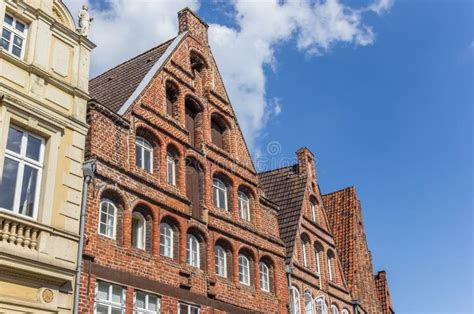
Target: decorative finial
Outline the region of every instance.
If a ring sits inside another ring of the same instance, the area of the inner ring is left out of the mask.
[[[94,19],[90,17],[89,12],[89,8],[87,4],[84,4],[79,14],[79,26],[77,30],[80,34],[86,37],[89,35],[89,31],[90,29],[91,23]]]

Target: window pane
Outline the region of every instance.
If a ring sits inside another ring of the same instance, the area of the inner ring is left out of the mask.
[[[145,150],[144,153],[144,169],[150,172],[151,170],[151,155],[150,151]]]
[[[97,297],[98,299],[103,300],[107,300],[110,298],[108,297],[109,291],[109,285],[101,282],[98,282]]]
[[[24,170],[22,186],[21,191],[21,195],[19,211],[21,214],[26,215],[32,217],[33,213],[36,191],[37,179],[38,174],[38,170],[26,165],[25,164]]]
[[[190,310],[190,314],[199,314],[200,310],[199,308],[195,307],[191,307]]]
[[[24,32],[25,28],[25,24],[22,23],[18,21],[16,21],[16,25],[15,26],[18,31],[23,32]]]
[[[146,296],[145,294],[140,292],[136,292],[135,308],[136,307],[141,309],[145,309],[146,305]]]
[[[99,314],[108,314],[108,308],[107,306],[98,304],[96,308],[96,313]]]
[[[225,196],[225,192],[221,190],[220,189],[218,193],[219,197],[219,207],[223,209],[226,209],[226,203]]]
[[[22,47],[23,39],[20,37],[15,35],[14,38],[14,44],[20,48]]]
[[[112,308],[111,313],[112,314],[120,314],[124,313],[122,309],[118,308]]]
[[[148,306],[148,310],[153,311],[157,311],[158,309],[158,305],[157,307],[158,302],[158,298],[156,296],[150,295],[149,294]]]
[[[21,152],[21,144],[23,132],[17,129],[10,127],[9,129],[7,143],[7,149],[16,153],[20,154]]]
[[[26,157],[27,157],[34,160],[39,161],[42,142],[41,140],[37,138],[30,135],[28,135],[28,141],[27,146]]]
[[[113,286],[112,293],[112,301],[117,303],[121,303],[122,301],[122,288],[118,286]]]
[[[21,57],[21,49],[15,46],[12,47],[12,52],[15,56],[20,57]]]
[[[9,41],[11,40],[11,33],[12,35],[11,31],[7,30],[9,29],[3,28],[2,35],[3,38]]]
[[[14,200],[18,169],[18,162],[8,158],[5,158],[3,173],[2,178],[0,184],[0,207],[11,210],[13,209],[13,204]]]
[[[12,16],[6,14],[4,19],[5,23],[10,24],[8,25],[13,25],[13,17],[10,17]]]
[[[1,41],[1,47],[2,47],[7,50],[8,50],[9,46],[9,41],[6,40],[2,38]]]
[[[136,145],[136,166],[138,167],[142,167],[142,148],[138,145]]]

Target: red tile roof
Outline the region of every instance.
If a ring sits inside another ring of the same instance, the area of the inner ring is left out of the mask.
[[[379,271],[375,276],[375,282],[377,293],[378,298],[382,307],[382,310],[383,314],[391,314],[395,313],[392,306],[391,299],[389,291],[388,284],[385,271]]]
[[[148,72],[164,53],[174,39],[171,39],[117,66],[90,80],[89,85],[89,91],[91,98],[96,100],[104,106],[115,112],[117,112],[130,97]]]

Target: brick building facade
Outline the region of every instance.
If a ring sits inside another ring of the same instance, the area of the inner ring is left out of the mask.
[[[91,80],[88,119],[90,129],[86,144],[87,158],[96,162],[96,175],[88,190],[85,241],[80,304],[81,312],[141,311],[153,314],[158,308],[164,313],[280,313],[305,311],[305,295],[311,304],[313,313],[317,310],[328,311],[335,307],[339,313],[354,313],[352,292],[346,278],[337,241],[333,238],[331,222],[324,208],[324,200],[317,183],[312,153],[305,148],[298,151],[298,165],[257,174],[208,44],[207,25],[188,8],[178,12],[179,24],[178,36],[127,61]]]

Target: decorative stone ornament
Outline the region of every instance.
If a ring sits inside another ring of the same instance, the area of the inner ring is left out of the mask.
[[[92,19],[89,14],[89,9],[88,5],[84,4],[79,14],[79,25],[78,29],[77,29],[80,34],[86,37],[89,35],[90,26],[92,21],[93,21],[93,17]]]
[[[50,289],[44,289],[41,294],[42,298],[45,303],[50,303],[52,302],[54,298],[54,294],[52,290]]]

